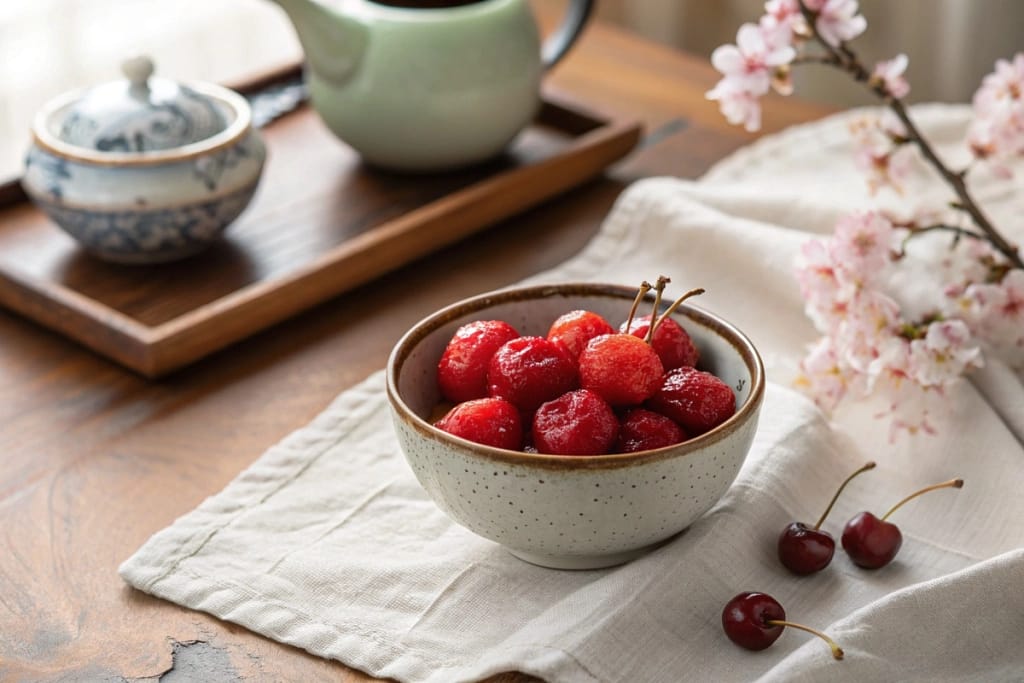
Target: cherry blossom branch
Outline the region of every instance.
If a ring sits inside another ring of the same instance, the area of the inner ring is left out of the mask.
[[[933,224],[922,226],[897,226],[900,227],[905,227],[910,231],[907,235],[901,242],[899,251],[897,252],[900,257],[906,254],[906,247],[910,240],[916,236],[930,232],[947,232],[955,235],[955,242],[964,237],[982,241],[987,241],[987,236],[964,228],[943,224]]]
[[[816,15],[808,8],[803,0],[798,0],[801,13],[813,38],[825,49],[827,58],[807,60],[831,65],[847,72],[858,82],[863,83],[891,109],[906,129],[908,140],[917,146],[925,158],[954,191],[960,201],[953,206],[969,215],[986,239],[1016,267],[1024,269],[1024,262],[1017,248],[1011,244],[1001,235],[970,194],[965,181],[966,172],[954,172],[947,167],[914,123],[901,99],[893,96],[882,82],[876,82],[852,49],[844,41],[835,47],[823,38],[816,26]]]

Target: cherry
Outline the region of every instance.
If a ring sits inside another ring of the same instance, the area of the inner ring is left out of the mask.
[[[820,529],[838,498],[849,482],[858,475],[875,467],[875,462],[868,462],[845,479],[836,492],[816,524],[810,528],[801,522],[791,522],[781,533],[778,540],[778,557],[782,564],[795,574],[806,575],[822,570],[831,562],[835,548],[835,541],[831,534]]]
[[[659,316],[655,317],[657,305],[655,307],[655,312],[636,320],[631,320],[621,326],[619,330],[650,341],[651,345],[661,360],[665,370],[686,366],[696,366],[699,360],[699,351],[686,331],[674,320],[670,317],[682,302],[691,297],[704,293],[704,289],[699,288],[689,291],[680,297]]]
[[[577,385],[577,370],[572,358],[563,345],[541,337],[520,337],[506,342],[491,357],[487,372],[487,392],[489,396],[507,399],[525,413],[530,413],[543,403],[574,389]]]
[[[738,646],[751,650],[764,650],[777,640],[786,626],[809,632],[823,639],[831,648],[833,657],[840,661],[844,655],[843,650],[828,636],[818,631],[802,625],[787,621],[785,612],[780,603],[769,595],[758,592],[743,592],[732,598],[725,606],[722,613],[722,625],[727,636]]]
[[[620,422],[619,434],[615,451],[619,453],[629,453],[660,448],[685,441],[688,437],[682,428],[669,418],[658,413],[641,408],[629,409]]]
[[[651,342],[652,347],[658,355],[667,370],[685,366],[696,366],[699,360],[699,351],[686,331],[674,320],[670,318],[657,323]],[[640,338],[646,338],[651,327],[651,315],[646,315],[633,321],[629,333]],[[620,328],[619,332],[627,332],[623,324]]]
[[[523,439],[523,433],[519,411],[515,406],[505,400],[494,398],[482,398],[464,402],[454,407],[443,417],[434,424],[437,428],[452,434],[480,444],[513,450],[520,449]]]
[[[564,455],[597,455],[607,453],[615,441],[619,427],[617,418],[609,405],[596,393],[583,389],[567,393],[540,406],[534,415],[532,429],[533,441],[538,453]]]
[[[857,566],[867,569],[877,569],[886,565],[894,559],[902,544],[902,534],[897,526],[886,521],[889,516],[907,502],[929,491],[946,488],[962,488],[963,479],[954,479],[921,489],[901,500],[879,519],[869,512],[862,512],[855,516],[845,525],[841,540],[843,548]]]
[[[667,416],[681,425],[688,434],[696,436],[711,430],[732,416],[736,411],[735,397],[731,388],[715,375],[688,366],[671,370],[663,376],[647,403],[649,409]]]
[[[612,333],[598,336],[590,340],[579,356],[580,387],[597,393],[612,406],[638,405],[652,395],[659,385],[664,368],[657,354],[648,343],[630,334]],[[630,312],[627,327],[631,322],[637,306],[651,286],[644,281],[641,286]],[[659,277],[657,290],[659,299],[667,279]]]
[[[469,323],[460,327],[452,337],[442,355],[438,365],[438,383],[442,396],[453,403],[458,403],[487,396],[487,383],[486,376],[490,359],[499,348],[508,341],[520,336],[516,330],[506,322],[498,320],[483,320]]]
[[[614,333],[614,329],[604,318],[594,312],[583,310],[575,310],[558,317],[550,327],[547,337],[549,340],[562,342],[576,360],[585,346],[593,338],[601,335]]]

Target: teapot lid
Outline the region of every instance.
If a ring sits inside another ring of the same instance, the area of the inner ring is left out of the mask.
[[[89,89],[67,109],[57,132],[58,139],[73,145],[102,152],[143,152],[172,149],[207,139],[225,130],[230,122],[222,107],[211,97],[187,86],[165,78],[153,76],[154,64],[150,58],[142,56],[128,59],[121,65],[125,79],[99,85]]]

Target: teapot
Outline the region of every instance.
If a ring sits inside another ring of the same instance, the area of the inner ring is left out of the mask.
[[[331,131],[370,164],[387,169],[412,172],[440,171],[471,165],[497,156],[534,117],[540,105],[541,76],[565,55],[587,22],[594,0],[572,0],[562,24],[541,47],[538,29],[527,0],[439,0],[415,2],[411,0],[270,0],[281,7],[294,26],[306,57],[306,79],[313,108]]]

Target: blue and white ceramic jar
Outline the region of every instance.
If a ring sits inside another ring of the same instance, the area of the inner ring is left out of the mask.
[[[36,117],[22,185],[29,196],[55,222],[93,254],[109,261],[146,264],[182,259],[207,247],[245,209],[255,192],[265,159],[265,147],[252,125],[249,105],[238,93],[210,84],[183,84],[153,76],[153,63],[146,58],[135,58],[122,65],[127,79],[64,95],[49,103]]]

